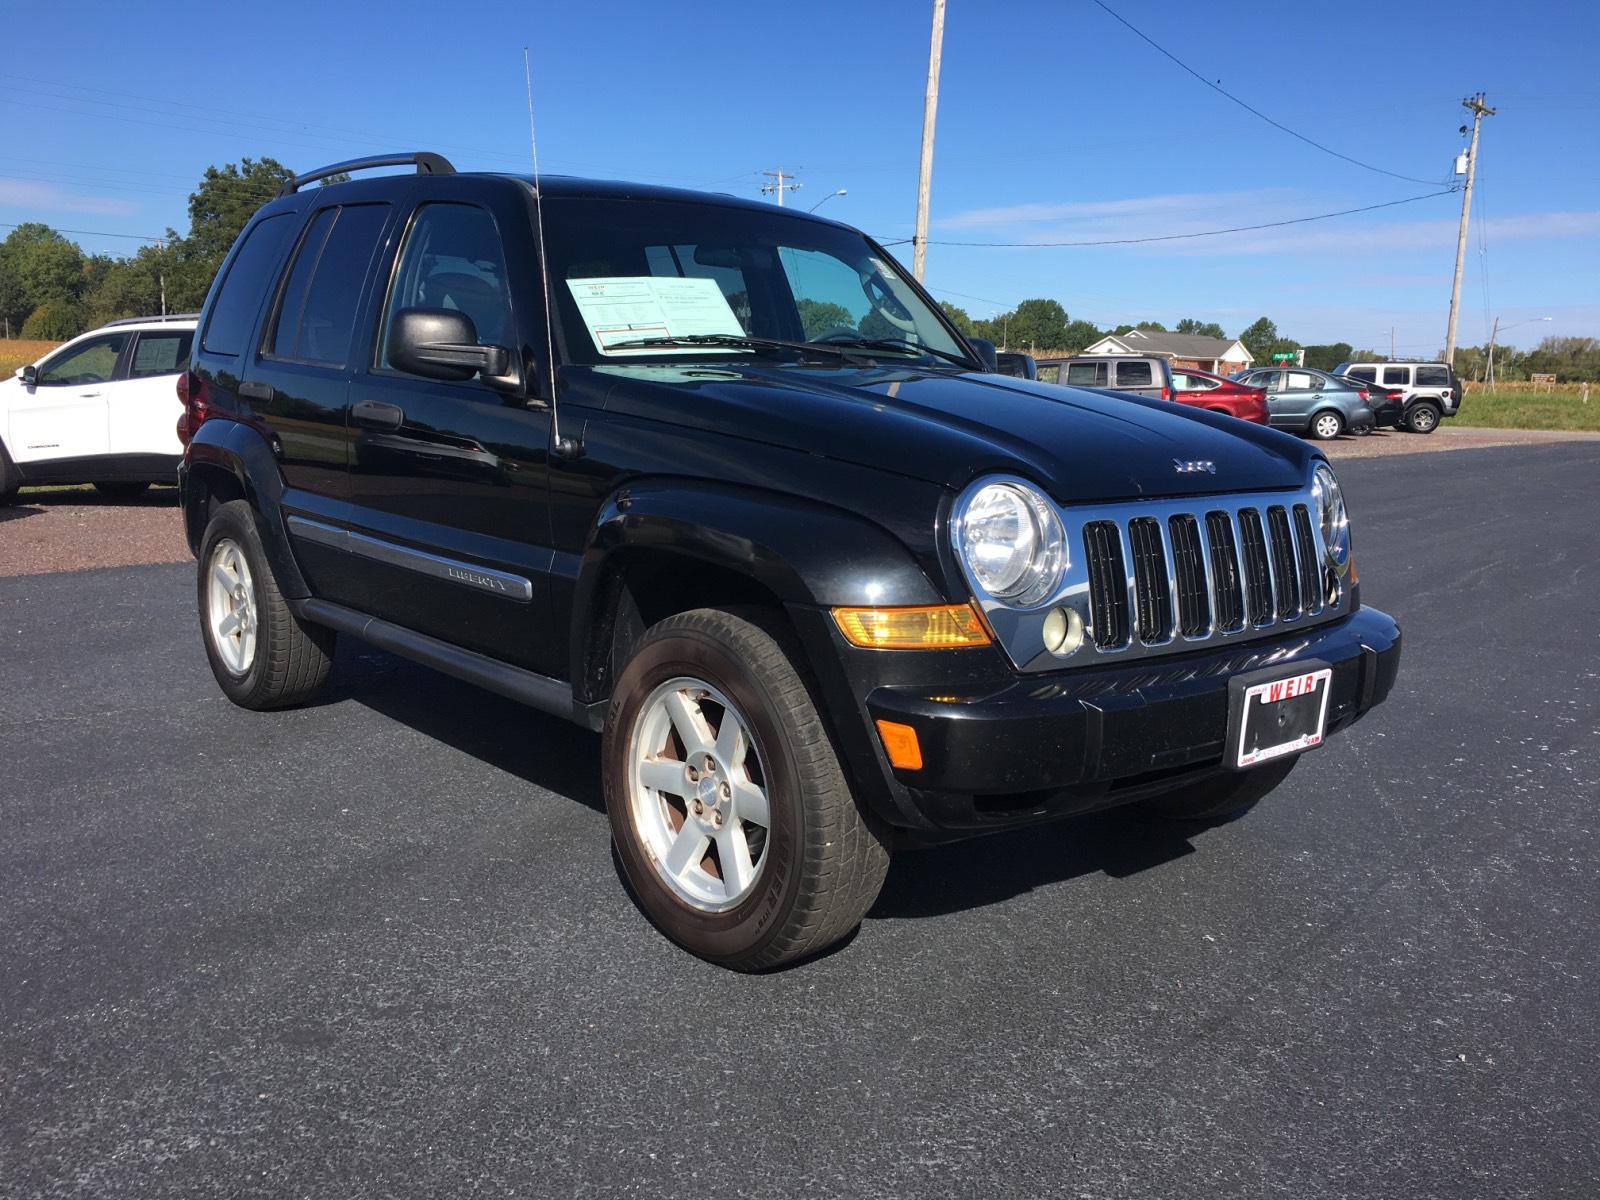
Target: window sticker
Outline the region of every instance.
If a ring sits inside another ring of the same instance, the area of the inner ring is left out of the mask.
[[[137,345],[132,373],[137,376],[151,374],[175,373],[179,370],[177,362],[180,337],[142,337]]]
[[[625,345],[639,339],[710,334],[741,336],[745,333],[716,280],[704,278],[645,277],[572,278],[566,281],[596,348],[604,355],[702,353],[695,347],[645,347]]]

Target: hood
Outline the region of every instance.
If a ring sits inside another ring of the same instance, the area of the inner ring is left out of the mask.
[[[1005,376],[885,367],[822,368],[764,362],[709,365],[627,364],[590,368],[597,377],[610,378],[606,410],[711,434],[743,436],[768,444],[872,467],[958,489],[979,475],[1004,472],[1030,477],[1062,504],[1300,487],[1315,455],[1301,440],[1229,417],[1155,400],[1060,387]],[[1215,467],[1179,472],[1178,465],[1198,462]]]

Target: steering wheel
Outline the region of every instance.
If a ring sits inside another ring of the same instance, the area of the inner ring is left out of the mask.
[[[861,274],[861,287],[874,311],[892,326],[913,339],[917,331],[915,321],[910,312],[894,294],[878,274]]]

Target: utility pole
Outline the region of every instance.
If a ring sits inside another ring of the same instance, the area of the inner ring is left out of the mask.
[[[926,254],[934,138],[945,7],[945,0],[933,0],[932,25],[922,133],[915,231],[913,242],[913,275],[920,283],[924,278]]]
[[[164,240],[158,240],[157,245],[161,260],[158,270],[158,281],[160,296],[160,310],[163,317],[167,316],[167,308],[164,277],[165,245]]]
[[[1395,327],[1391,325],[1391,362],[1395,359],[1396,355],[1395,332]]]
[[[1499,317],[1495,316],[1488,351],[1486,366],[1485,383],[1486,388],[1492,388],[1494,381],[1494,354],[1499,324]]]
[[[1465,99],[1461,103],[1473,113],[1471,138],[1467,156],[1466,175],[1458,234],[1458,241],[1444,355],[1445,363],[1452,366],[1456,344],[1457,321],[1471,200],[1475,178],[1480,127],[1482,118],[1487,115],[1494,115],[1495,111],[1484,103],[1484,92]]]
[[[778,207],[784,207],[784,192],[797,190],[803,185],[798,182],[785,183],[785,178],[793,179],[795,172],[786,172],[780,168],[776,170],[760,172],[765,176],[772,177],[774,182],[762,185],[761,191],[765,194],[775,194]]]

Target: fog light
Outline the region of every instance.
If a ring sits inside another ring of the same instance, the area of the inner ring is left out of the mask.
[[[926,607],[882,608],[841,607],[833,609],[833,616],[840,630],[851,644],[871,649],[940,649],[987,645],[990,640],[986,627],[970,604]]]
[[[1078,612],[1073,608],[1059,607],[1054,609],[1046,616],[1042,630],[1045,647],[1050,653],[1059,657],[1071,656],[1081,646],[1084,636],[1084,623]]]

